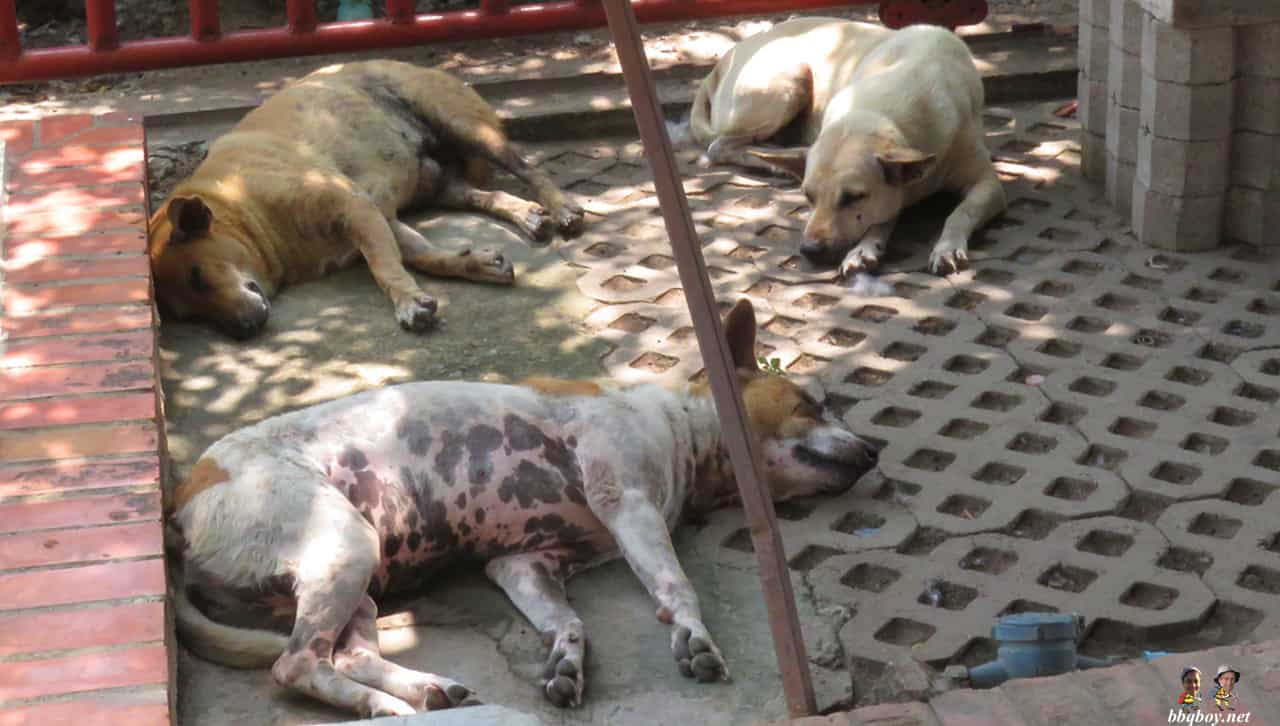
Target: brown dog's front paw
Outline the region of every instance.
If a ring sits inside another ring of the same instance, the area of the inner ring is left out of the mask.
[[[461,276],[468,280],[507,285],[514,284],[515,277],[513,262],[499,250],[485,248],[476,250],[464,250],[458,254],[463,260],[463,269]]]
[[[673,653],[680,671],[684,675],[704,683],[720,680],[728,680],[728,669],[721,654],[708,636],[695,636],[689,628],[681,626],[676,629],[673,640]]]
[[[432,298],[425,295],[412,298],[408,298],[397,306],[397,319],[403,329],[417,333],[424,332],[435,325],[438,303]]]
[[[555,227],[552,219],[544,209],[537,207],[529,211],[525,216],[523,226],[527,234],[535,241],[541,243],[546,243],[551,240]]]
[[[555,213],[555,224],[561,235],[567,239],[575,237],[581,234],[585,228],[584,211],[579,205],[571,201],[566,201],[563,207]]]
[[[562,708],[581,705],[584,686],[584,678],[580,661],[562,650],[556,649],[549,658],[544,669],[544,693],[551,703]]]

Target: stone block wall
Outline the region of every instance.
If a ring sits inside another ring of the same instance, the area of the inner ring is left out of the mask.
[[[1083,175],[1104,185],[1109,202],[1130,217],[1135,234],[1142,242],[1166,249],[1189,251],[1210,249],[1229,239],[1262,245],[1280,244],[1280,2],[1248,2],[1237,0],[1080,0],[1080,116],[1083,132]]]

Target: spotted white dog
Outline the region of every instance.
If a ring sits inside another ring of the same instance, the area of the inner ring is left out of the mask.
[[[737,493],[714,406],[705,383],[669,390],[649,384],[627,389],[544,379],[517,385],[423,381],[372,391],[270,419],[227,436],[209,448],[174,494],[167,535],[175,576],[178,627],[185,645],[209,660],[238,667],[271,667],[279,684],[369,717],[458,705],[470,690],[443,676],[413,671],[383,660],[377,647],[377,599],[390,592],[420,590],[443,564],[474,559],[553,645],[544,680],[545,695],[557,705],[577,705],[583,697],[584,625],[566,600],[562,582],[579,570],[622,554],[657,603],[658,619],[672,626],[671,646],[681,672],[704,682],[728,677],[724,659],[702,620],[697,597],[674,554],[669,532],[682,515],[732,503]],[[759,371],[754,358],[755,316],[749,303],[743,300],[729,313],[725,327],[744,387],[744,398],[775,499],[843,491],[874,463],[874,448],[825,413],[822,406],[792,381]]]

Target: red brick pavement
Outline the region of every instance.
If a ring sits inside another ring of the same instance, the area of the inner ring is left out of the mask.
[[[0,126],[6,169],[0,334],[0,725],[150,726],[170,723],[173,667],[166,625],[159,480],[164,446],[151,289],[145,252],[146,194],[142,119],[122,114],[62,116]]]

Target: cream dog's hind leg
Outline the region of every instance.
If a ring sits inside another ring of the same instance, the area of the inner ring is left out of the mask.
[[[771,54],[759,53],[745,63],[738,73],[722,82],[734,82],[731,87],[708,91],[697,102],[703,104],[727,102],[730,108],[713,114],[708,106],[703,109],[712,138],[708,142],[707,157],[712,163],[731,164],[778,174],[778,167],[747,152],[750,145],[769,140],[799,116],[808,112],[812,104],[812,77],[808,65],[780,63]],[[724,121],[718,128],[708,120],[718,117]]]

